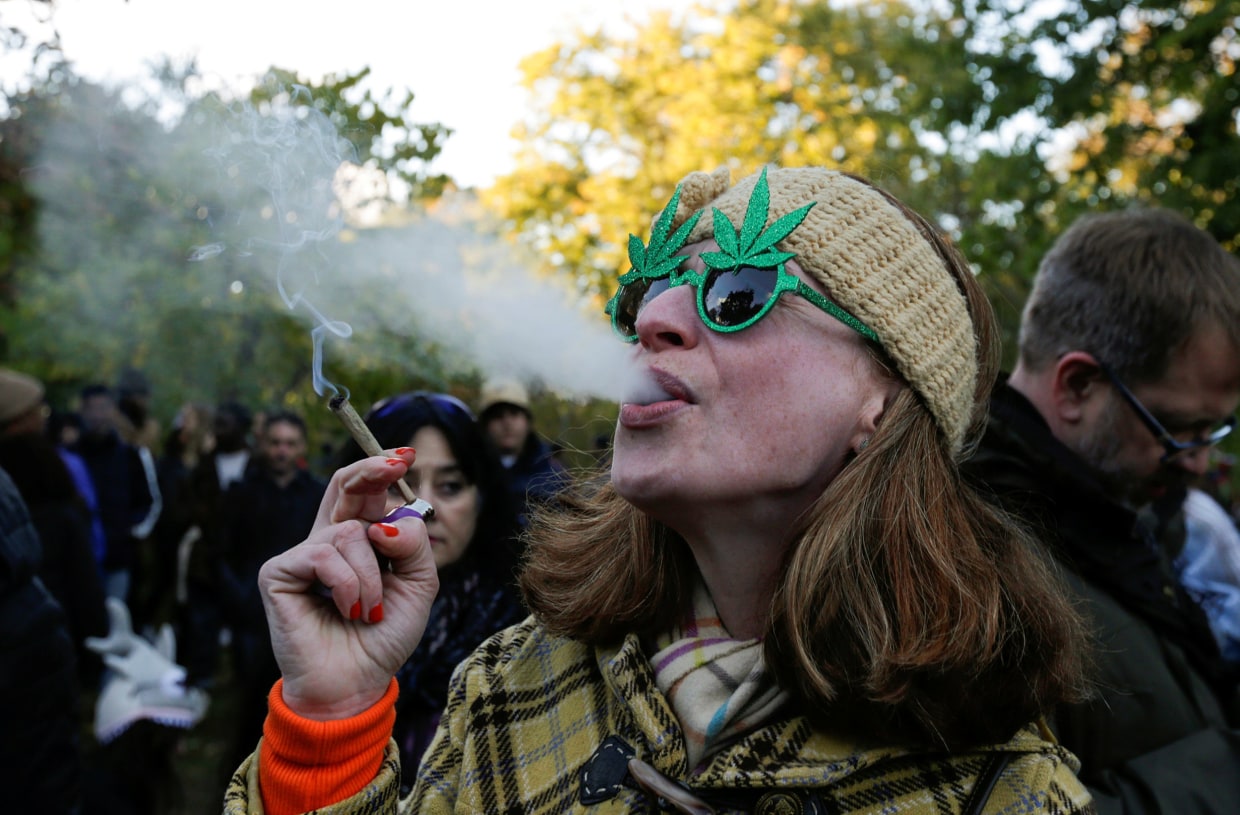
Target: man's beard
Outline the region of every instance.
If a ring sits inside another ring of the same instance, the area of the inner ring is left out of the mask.
[[[1119,430],[1120,422],[1119,411],[1131,409],[1113,398],[1100,415],[1092,432],[1087,436],[1078,440],[1074,451],[1088,464],[1100,485],[1109,496],[1127,506],[1134,509],[1146,504],[1160,493],[1175,478],[1169,478],[1169,468],[1161,467],[1148,476],[1135,475],[1130,466],[1124,464],[1122,459],[1123,443]]]

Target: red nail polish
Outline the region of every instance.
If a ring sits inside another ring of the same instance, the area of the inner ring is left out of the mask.
[[[400,447],[394,451],[399,455],[403,455],[417,452],[411,447]]]
[[[377,523],[376,525],[383,533],[386,537],[395,537],[400,534],[400,530],[392,524],[384,523]]]
[[[361,616],[361,605],[359,600],[354,603],[350,609],[349,616],[350,620],[358,620]]]
[[[405,465],[405,463],[402,459],[396,458],[387,458],[386,460],[389,465]]]
[[[384,615],[383,612],[383,608],[381,603],[374,606],[371,610],[368,618],[370,623],[377,623],[382,621]]]

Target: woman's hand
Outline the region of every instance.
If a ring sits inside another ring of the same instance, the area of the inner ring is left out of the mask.
[[[419,643],[439,583],[425,527],[420,519],[408,516],[391,523],[378,523],[390,509],[389,487],[405,474],[415,455],[411,448],[401,448],[387,457],[368,457],[336,472],[329,483],[312,532],[304,542],[264,563],[258,578],[269,624],[275,656],[283,674],[283,701],[303,717],[322,720],[345,718],[364,711],[384,695],[392,677]],[[390,571],[381,572],[376,552],[390,559]],[[331,588],[328,600],[323,586]]]

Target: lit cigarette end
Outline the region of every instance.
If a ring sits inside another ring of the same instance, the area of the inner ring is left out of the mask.
[[[353,407],[346,396],[338,394],[330,399],[328,405],[334,414],[339,418],[366,455],[371,456],[383,455],[382,449],[373,435],[360,416]],[[407,504],[410,504],[418,500],[411,487],[402,478],[396,482]]]

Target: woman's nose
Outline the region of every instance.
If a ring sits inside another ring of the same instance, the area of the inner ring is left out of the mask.
[[[704,327],[697,316],[695,291],[691,285],[682,285],[667,289],[653,298],[641,308],[635,322],[635,328],[639,344],[651,350],[670,347],[691,347],[696,344]]]

